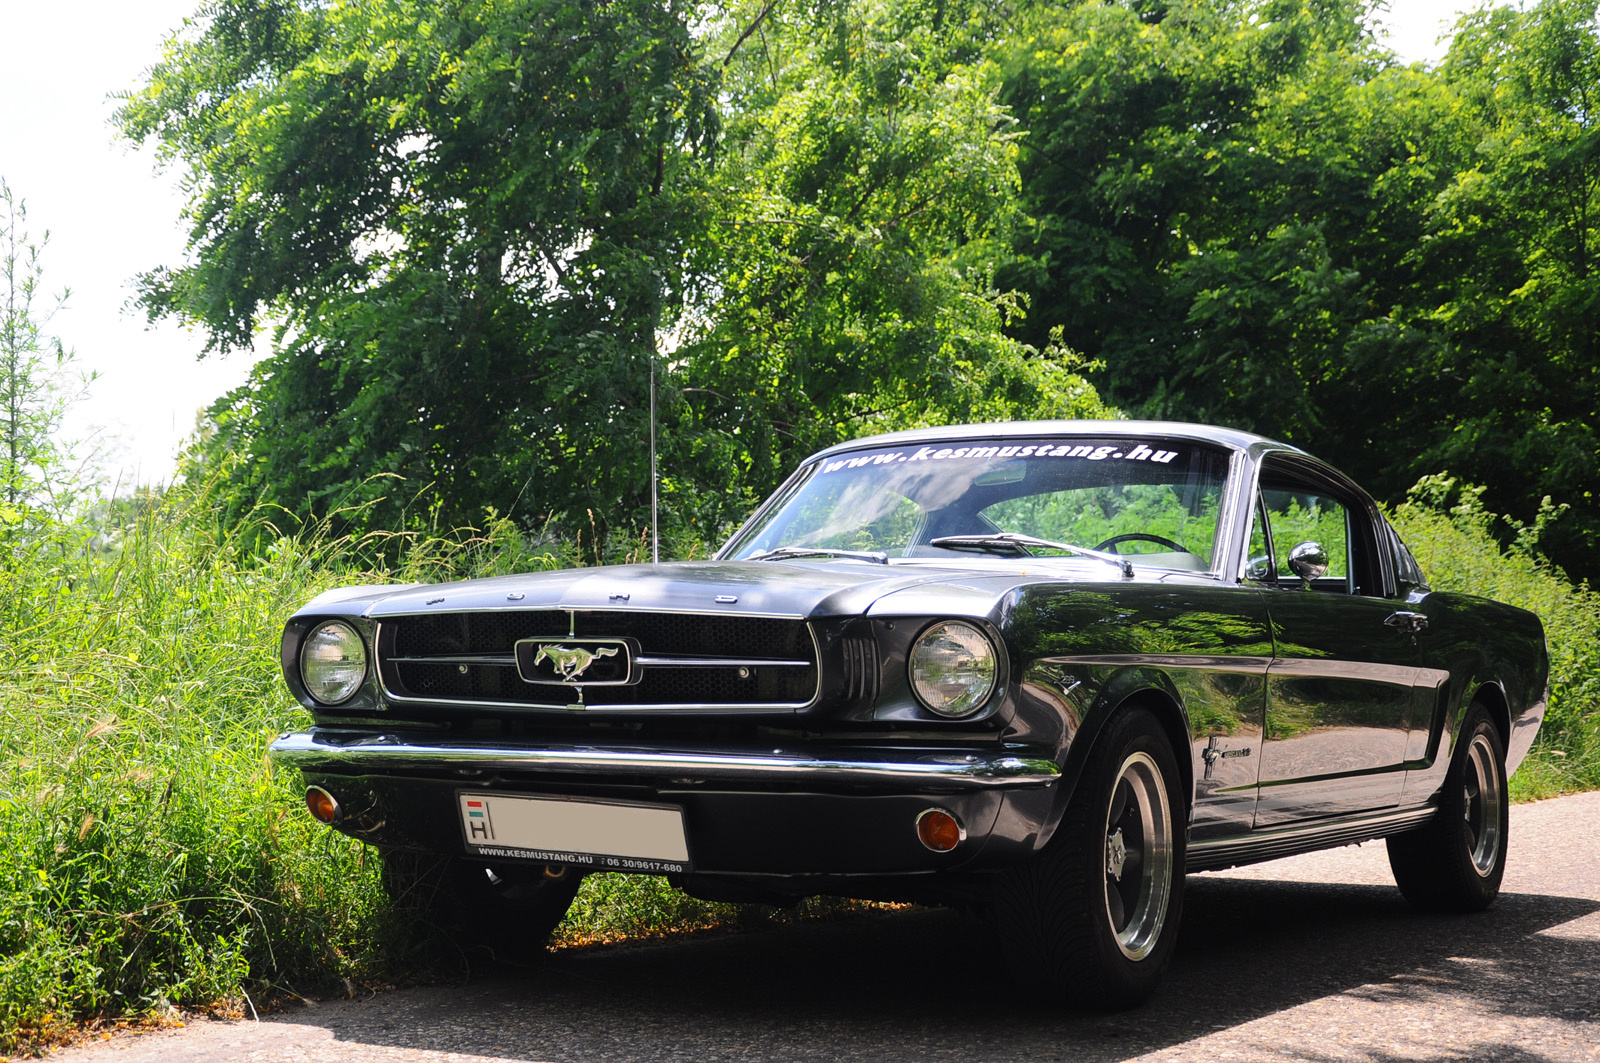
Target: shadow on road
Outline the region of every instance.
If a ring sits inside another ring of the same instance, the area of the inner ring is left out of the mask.
[[[1025,1007],[1011,1002],[1005,974],[977,922],[943,911],[918,911],[640,948],[606,948],[550,954],[522,973],[385,996],[408,998],[402,1007],[352,1006],[296,1012],[278,1020],[325,1026],[341,1041],[522,1060],[587,1061],[654,1058],[705,1061],[880,1059],[977,1061],[1032,1059],[1115,1060],[1173,1046],[1338,993],[1416,1001],[1447,994],[1478,1012],[1585,1023],[1600,1020],[1600,944],[1593,936],[1538,933],[1600,910],[1596,901],[1527,894],[1504,894],[1490,912],[1468,917],[1428,917],[1407,906],[1392,887],[1217,878],[1191,876],[1184,930],[1173,966],[1154,1000],[1137,1011],[1107,1016]],[[1530,1063],[1542,1057],[1520,1051],[1513,1057]]]

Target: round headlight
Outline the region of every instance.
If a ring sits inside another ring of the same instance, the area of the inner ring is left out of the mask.
[[[302,677],[307,689],[316,700],[324,704],[335,705],[348,700],[362,684],[366,673],[366,650],[361,636],[349,625],[340,621],[329,621],[316,628],[304,642],[300,656]]]
[[[994,689],[997,669],[996,653],[990,639],[974,625],[958,621],[944,621],[931,626],[920,635],[910,651],[908,665],[913,691],[924,706],[937,714],[952,718],[968,715],[983,705]]]

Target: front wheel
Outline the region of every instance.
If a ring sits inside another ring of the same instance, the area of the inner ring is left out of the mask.
[[[1169,740],[1154,715],[1140,708],[1121,713],[1098,739],[1088,767],[1053,839],[1030,861],[1001,873],[994,886],[994,913],[1003,954],[1018,985],[1028,996],[1107,1011],[1138,1005],[1153,992],[1171,958],[1182,910],[1186,837],[1178,770]]]
[[[1416,906],[1437,911],[1470,912],[1486,909],[1497,897],[1506,867],[1509,801],[1504,749],[1498,730],[1483,707],[1475,702],[1467,712],[1454,758],[1445,779],[1436,816],[1424,826],[1386,839],[1391,869],[1402,894]]]
[[[542,950],[574,900],[583,875],[564,865],[488,865],[458,858],[405,851],[386,851],[383,855],[383,883],[393,903],[422,917],[459,945],[486,950],[497,959],[508,960]]]

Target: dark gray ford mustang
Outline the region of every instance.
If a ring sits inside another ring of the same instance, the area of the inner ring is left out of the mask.
[[[391,891],[426,896],[440,922],[475,929],[500,951],[538,947],[562,916],[587,871],[659,873],[697,897],[783,903],[816,893],[985,907],[1002,953],[1024,992],[1082,1007],[1126,1007],[1153,991],[1177,939],[1185,875],[1384,836],[1401,892],[1429,909],[1480,910],[1497,896],[1507,853],[1507,778],[1528,751],[1544,713],[1548,654],[1535,616],[1488,600],[1435,591],[1369,496],[1333,468],[1288,445],[1215,427],[1133,422],[1036,422],[922,430],[857,440],[811,457],[710,561],[612,567],[425,586],[347,588],[322,595],[289,619],[281,645],[284,674],[316,726],[273,743],[276,760],[303,771],[314,816],[380,849]]]

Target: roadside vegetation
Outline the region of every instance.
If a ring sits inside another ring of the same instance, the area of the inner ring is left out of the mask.
[[[1510,781],[1513,800],[1529,800],[1600,787],[1600,595],[1586,584],[1576,585],[1532,548],[1539,533],[1538,523],[1558,519],[1561,509],[1546,498],[1532,526],[1507,521],[1484,508],[1483,490],[1444,474],[1423,478],[1390,516],[1435,590],[1479,594],[1533,611],[1544,623],[1551,662],[1549,706],[1537,745]],[[1513,542],[1509,548],[1500,547],[1496,532]]]
[[[307,598],[332,585],[360,581],[435,580],[636,559],[644,540],[598,556],[586,545],[535,544],[503,520],[481,533],[338,538],[319,526],[283,536],[265,512],[223,530],[207,489],[184,488],[119,504],[30,540],[0,542],[0,621],[7,662],[0,689],[0,1053],[51,1042],[85,1019],[169,1015],[178,1007],[242,1013],[288,996],[461,972],[463,959],[389,911],[371,851],[306,816],[297,777],[273,771],[265,750],[277,732],[310,722],[282,685],[275,650],[284,618]],[[556,941],[566,946],[837,914],[850,905],[811,903],[789,912],[696,902],[654,879],[605,875],[588,881]],[[367,557],[398,557],[381,569]]]
[[[457,578],[637,559],[648,554],[649,454],[661,448],[663,556],[696,557],[807,453],[840,439],[933,423],[1125,415],[1227,422],[1333,457],[1383,498],[1435,586],[1524,605],[1544,618],[1553,660],[1549,714],[1538,746],[1511,784],[1519,800],[1600,786],[1600,598],[1590,588],[1600,535],[1593,254],[1600,192],[1595,108],[1575,105],[1600,72],[1594,0],[1547,0],[1467,14],[1439,66],[1403,65],[1371,34],[1361,0],[1123,0],[1021,5],[865,0],[806,6],[750,0],[611,3],[208,0],[122,100],[117,127],[184,175],[188,244],[180,261],[138,279],[142,308],[202,330],[213,353],[258,344],[268,353],[249,381],[207,410],[174,489],[100,503],[56,429],[85,381],[48,327],[54,308],[22,204],[0,180],[0,855],[0,1053],[47,1043],[84,1019],[167,1015],[180,1006],[246,1014],[267,1000],[459,971],[463,960],[389,908],[371,852],[304,815],[298,780],[267,761],[270,738],[308,721],[282,685],[275,652],[284,617],[332,584]],[[691,901],[652,878],[592,877],[556,937],[560,947],[848,912],[849,904],[806,904],[787,913]],[[1416,439],[1375,446],[1372,425],[1406,424]]]
[[[281,683],[275,651],[284,616],[327,586],[361,580],[435,580],[596,562],[589,547],[535,542],[503,520],[475,533],[340,538],[319,526],[284,535],[265,511],[224,530],[205,488],[180,488],[101,509],[92,520],[52,525],[49,534],[6,543],[0,564],[0,616],[7,659],[0,691],[0,1052],[47,1042],[83,1019],[170,1014],[174,1006],[240,1013],[284,997],[461,972],[462,960],[390,914],[371,852],[304,815],[297,778],[273,771],[264,751],[275,733],[308,722]],[[1500,550],[1476,494],[1438,477],[1425,483],[1393,516],[1438,588],[1485,593],[1535,609],[1545,618],[1555,663],[1550,714],[1539,747],[1512,782],[1521,799],[1600,785],[1600,726],[1592,707],[1600,685],[1600,601],[1532,554]],[[590,878],[556,940],[558,948],[838,914],[850,905],[813,903],[788,912],[693,901],[656,879],[607,875]],[[645,547],[638,539],[600,562],[622,561]]]

